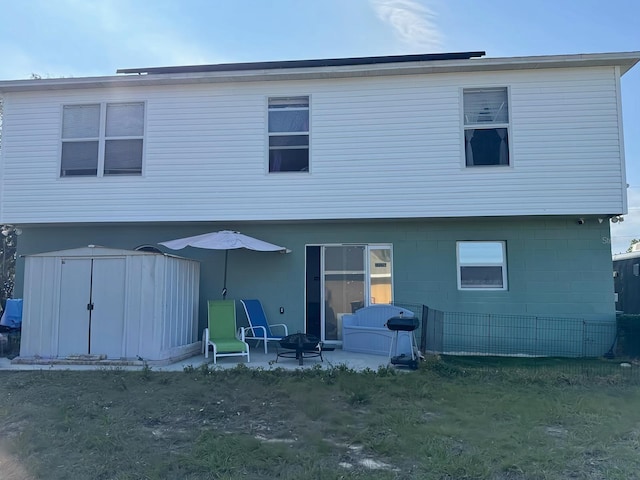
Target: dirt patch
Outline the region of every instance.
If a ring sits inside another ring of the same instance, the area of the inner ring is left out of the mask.
[[[26,471],[22,464],[13,456],[6,451],[0,443],[0,477],[4,480],[34,480]]]

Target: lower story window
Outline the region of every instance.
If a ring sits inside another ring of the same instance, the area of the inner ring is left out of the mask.
[[[457,245],[458,290],[507,290],[506,242],[502,241],[459,241]]]

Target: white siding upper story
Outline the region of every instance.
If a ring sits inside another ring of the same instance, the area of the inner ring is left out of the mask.
[[[201,83],[45,90],[5,91],[1,174],[0,223],[117,222],[285,220],[457,217],[529,215],[618,214],[626,212],[626,188],[619,91],[619,67],[600,66],[417,74],[315,79]],[[62,105],[122,101],[145,102],[145,132],[142,176],[60,177]],[[508,87],[510,166],[465,167],[462,109],[463,88]],[[269,96],[310,96],[310,172],[268,173],[267,105]]]

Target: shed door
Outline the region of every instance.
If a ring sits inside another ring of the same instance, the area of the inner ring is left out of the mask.
[[[107,258],[105,259],[94,259],[92,275],[92,290],[91,301],[93,308],[91,314],[90,349],[89,354],[106,354],[108,358],[121,358],[123,353],[124,309],[125,285],[125,258]]]
[[[84,258],[78,259],[63,259],[61,267],[61,282],[59,328],[58,333],[58,356],[63,357],[80,354],[87,354],[89,341],[89,312],[86,308],[90,301],[92,260]]]
[[[106,354],[108,358],[121,358],[123,353],[125,258],[62,259],[60,313],[58,343],[58,356],[62,357],[77,354]]]

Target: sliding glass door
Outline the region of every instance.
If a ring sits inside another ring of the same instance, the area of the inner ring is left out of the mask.
[[[307,246],[306,298],[307,332],[319,336],[324,342],[340,342],[342,338],[342,316],[365,306],[375,303],[392,303],[392,251],[390,245],[335,245]]]
[[[341,316],[362,306],[366,303],[366,276],[364,259],[366,246],[324,246],[323,280],[324,286],[324,339],[328,341],[336,341],[341,340]]]

